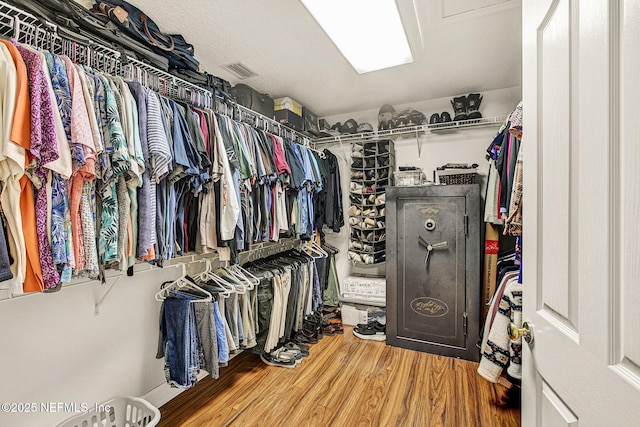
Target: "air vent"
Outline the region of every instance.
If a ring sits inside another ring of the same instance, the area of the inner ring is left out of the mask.
[[[225,66],[228,70],[242,80],[252,77],[257,76],[257,73],[256,73],[250,69],[245,65],[239,62],[231,64]]]

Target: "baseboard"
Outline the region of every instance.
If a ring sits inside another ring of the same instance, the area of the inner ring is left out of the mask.
[[[185,389],[171,387],[168,383],[164,383],[159,386],[153,389],[142,397],[157,408],[159,408],[182,393]],[[202,371],[197,375],[197,380],[199,381],[208,376],[208,372]]]

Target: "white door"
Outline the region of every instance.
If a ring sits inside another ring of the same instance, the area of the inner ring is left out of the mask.
[[[640,426],[640,0],[523,0],[523,96],[524,116],[523,287],[524,295],[523,320],[533,323],[534,345],[523,344],[523,426],[553,427],[558,426]]]

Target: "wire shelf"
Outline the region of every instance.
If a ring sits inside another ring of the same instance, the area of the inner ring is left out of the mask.
[[[465,128],[469,128],[489,126],[494,126],[503,124],[507,117],[505,116],[498,116],[496,117],[475,119],[451,122],[407,127],[363,133],[349,134],[318,138],[313,140],[314,143],[325,143],[342,142],[360,140],[366,141],[379,138],[387,138],[395,136],[410,135],[414,136],[421,133],[430,133],[448,131],[454,131]]]

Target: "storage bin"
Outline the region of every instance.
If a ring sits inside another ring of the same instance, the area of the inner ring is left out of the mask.
[[[95,407],[84,413],[72,417],[57,426],[59,427],[152,427],[158,424],[161,416],[160,411],[144,399],[128,396],[117,397]]]
[[[417,186],[422,185],[426,181],[426,177],[422,170],[413,170],[409,171],[397,171],[394,173],[395,181],[395,186]]]
[[[455,185],[456,184],[475,184],[477,174],[476,169],[448,169],[440,170],[439,168],[437,172],[438,176],[438,182],[441,184]]]

